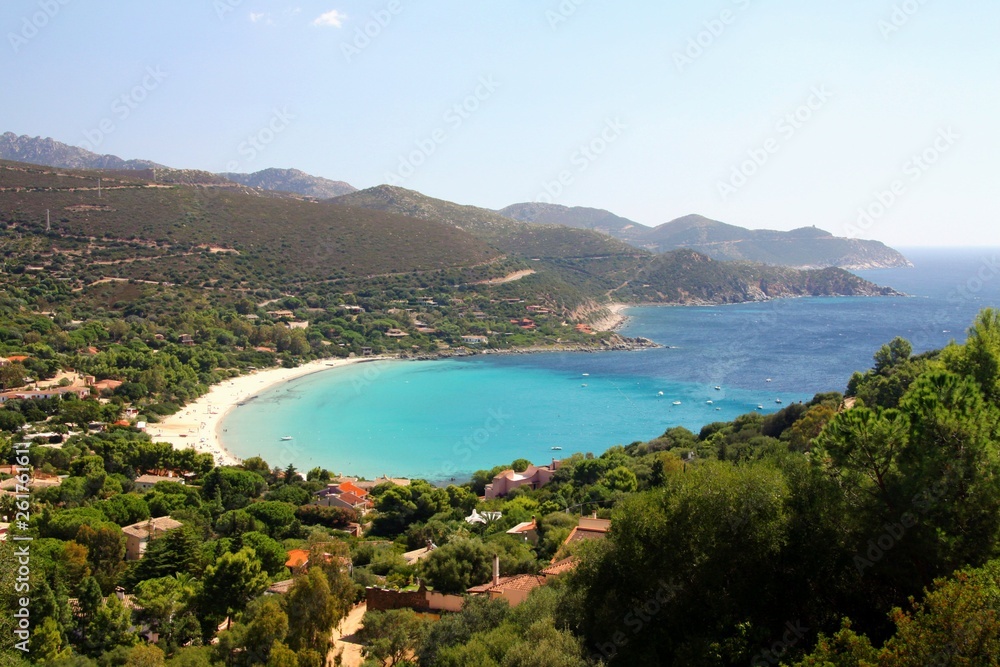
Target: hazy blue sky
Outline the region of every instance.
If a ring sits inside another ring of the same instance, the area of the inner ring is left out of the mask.
[[[495,208],[530,200],[601,207],[651,226],[694,212],[743,226],[785,229],[814,224],[838,234],[880,239],[894,245],[1000,245],[995,197],[1000,149],[1000,40],[1000,4],[993,0],[844,0],[820,3],[785,0],[713,0],[705,2],[566,0],[373,0],[173,0],[169,2],[54,0],[8,0],[0,8],[0,79],[3,85],[0,131],[47,136],[104,153],[214,171],[292,167],[364,188],[389,181],[449,200]]]

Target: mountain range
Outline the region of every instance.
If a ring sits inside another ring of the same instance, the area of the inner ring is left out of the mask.
[[[786,232],[771,230],[752,230],[709,219],[699,215],[688,215],[652,228],[600,209],[537,203],[523,203],[506,207],[498,212],[508,217],[537,224],[558,225],[598,231],[654,252],[664,252],[684,248],[692,249],[718,260],[731,261],[743,260],[799,268],[839,267],[854,270],[907,267],[912,265],[901,253],[877,241],[842,238],[815,227],[805,227]]]
[[[788,232],[746,229],[693,214],[652,228],[600,209],[537,203],[516,204],[497,211],[436,200],[402,188],[382,186],[359,191],[348,183],[317,177],[295,169],[267,169],[254,173],[219,173],[174,169],[146,160],[124,160],[112,155],[101,155],[47,138],[20,136],[8,132],[0,136],[0,159],[60,168],[122,172],[142,170],[158,183],[249,190],[267,198],[282,197],[327,201],[334,206],[350,206],[443,222],[478,236],[482,240],[507,253],[529,257],[534,253],[563,258],[623,257],[633,255],[637,249],[657,254],[686,248],[720,261],[744,261],[803,269],[838,267],[852,270],[909,266],[905,256],[879,242],[836,237],[812,226]]]
[[[720,262],[688,249],[656,254],[592,230],[519,222],[491,210],[440,200],[397,187],[381,186],[320,202],[246,188],[197,172],[185,172],[169,184],[143,170],[109,172],[63,169],[0,161],[0,228],[6,229],[2,264],[7,273],[41,272],[76,289],[113,280],[243,293],[316,295],[320,293],[399,294],[423,290],[489,293],[493,299],[518,298],[549,305],[569,318],[578,318],[611,301],[638,303],[732,303],[791,296],[826,295],[895,295],[892,289],[879,287],[839,268],[810,271],[745,262]]]

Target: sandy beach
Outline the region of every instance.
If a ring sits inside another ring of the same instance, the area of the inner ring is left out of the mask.
[[[608,305],[606,310],[610,312],[606,315],[595,320],[591,325],[595,331],[615,331],[624,325],[628,318],[623,312],[630,306],[622,303],[613,303]]]
[[[303,376],[364,361],[371,361],[379,358],[367,357],[363,358],[317,360],[295,368],[276,368],[262,370],[228,380],[213,386],[210,391],[175,414],[156,424],[150,424],[147,430],[155,442],[168,442],[177,449],[192,448],[199,452],[213,454],[217,465],[236,465],[241,461],[223,447],[220,436],[221,424],[227,413],[240,403],[272,387]]]

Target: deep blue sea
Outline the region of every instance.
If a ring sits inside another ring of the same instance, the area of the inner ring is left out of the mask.
[[[267,391],[225,418],[224,445],[239,457],[262,456],[273,466],[324,467],[333,471],[372,477],[385,474],[443,481],[524,457],[538,464],[576,452],[601,452],[611,446],[649,439],[678,424],[696,431],[706,424],[756,410],[770,412],[823,391],[843,391],[853,371],[869,369],[874,351],[897,335],[909,338],[917,352],[938,348],[954,339],[961,341],[980,308],[1000,305],[1000,249],[903,249],[915,268],[861,272],[864,277],[910,295],[905,298],[810,298],[731,306],[633,308],[623,334],[652,338],[666,348],[618,353],[570,353],[480,357],[446,361],[365,363],[308,376]]]

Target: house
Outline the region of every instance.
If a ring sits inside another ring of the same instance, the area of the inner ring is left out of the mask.
[[[288,559],[284,565],[294,574],[295,574],[308,564],[309,556],[309,551],[302,549],[293,549],[288,552]]]
[[[181,334],[178,339],[180,344],[184,345],[193,346],[195,343],[194,338],[189,334]]]
[[[560,466],[561,461],[553,460],[551,465],[539,467],[532,465],[522,472],[517,472],[512,469],[505,470],[494,477],[493,482],[485,486],[485,499],[491,499],[504,497],[514,489],[523,486],[528,486],[534,490],[548,483]]]
[[[145,474],[136,478],[134,482],[137,491],[144,492],[151,490],[157,483],[165,481],[175,482],[183,485],[185,483],[183,479],[175,477],[171,474],[167,475],[151,474]]]
[[[531,521],[518,524],[505,533],[519,538],[533,545],[537,544],[539,537],[538,527],[534,516]]]
[[[106,379],[100,381],[94,382],[91,386],[100,393],[106,391],[111,392],[122,386],[123,382],[116,380]]]
[[[122,531],[126,537],[126,560],[140,560],[144,554],[149,542],[171,530],[181,527],[182,523],[167,516],[150,519],[123,527]]]
[[[493,576],[491,581],[483,585],[470,588],[467,592],[471,595],[485,595],[492,599],[505,599],[512,607],[518,605],[526,599],[532,590],[546,584],[545,576],[526,574],[517,575],[506,577],[499,577],[499,557],[494,555]]]
[[[59,387],[42,390],[19,390],[0,393],[0,404],[12,399],[21,400],[36,400],[60,397],[69,394],[76,394],[79,398],[84,399],[89,398],[91,393],[89,388],[71,387]]]
[[[373,354],[373,349],[370,347],[362,347],[361,350],[361,355],[364,356],[372,356]]]
[[[462,341],[467,344],[474,345],[486,345],[489,341],[488,337],[484,336],[472,335],[462,335]]]
[[[369,493],[350,482],[336,484],[330,484],[325,488],[315,493],[317,505],[357,510],[362,515],[368,510],[372,508],[373,504],[366,497]]]
[[[32,479],[26,484],[31,491],[36,491],[51,487],[58,486],[62,483],[62,479],[56,475],[47,474],[34,470]],[[12,477],[0,482],[0,496],[5,495],[15,495],[21,491],[19,487],[23,488],[18,477]]]
[[[572,545],[583,541],[605,539],[610,528],[611,520],[599,519],[595,515],[591,517],[581,517],[577,525],[570,533],[557,550],[550,567],[543,571],[544,576],[552,576],[575,567],[575,558],[571,556],[572,552]],[[572,565],[566,564],[567,560],[574,560]]]
[[[277,310],[275,311],[268,311],[267,314],[274,318],[294,318],[294,313],[290,310]]]
[[[309,551],[304,549],[293,549],[288,552],[288,559],[285,564],[289,569],[293,575],[307,571],[309,564]],[[349,556],[344,556],[337,559],[342,569],[348,572],[352,571],[352,563]],[[334,556],[329,553],[324,553],[323,556],[327,564],[334,563]]]
[[[580,560],[574,556],[561,559],[554,562],[546,568],[542,570],[540,574],[548,580],[552,578],[575,569]]]
[[[6,358],[11,363],[22,363],[30,357],[27,355],[13,355]]]
[[[594,331],[590,325],[583,323],[575,325],[575,330],[579,333],[587,334],[590,335],[594,335]]]
[[[401,338],[409,336],[409,334],[397,328],[390,328],[385,334],[386,337],[395,338]]]

